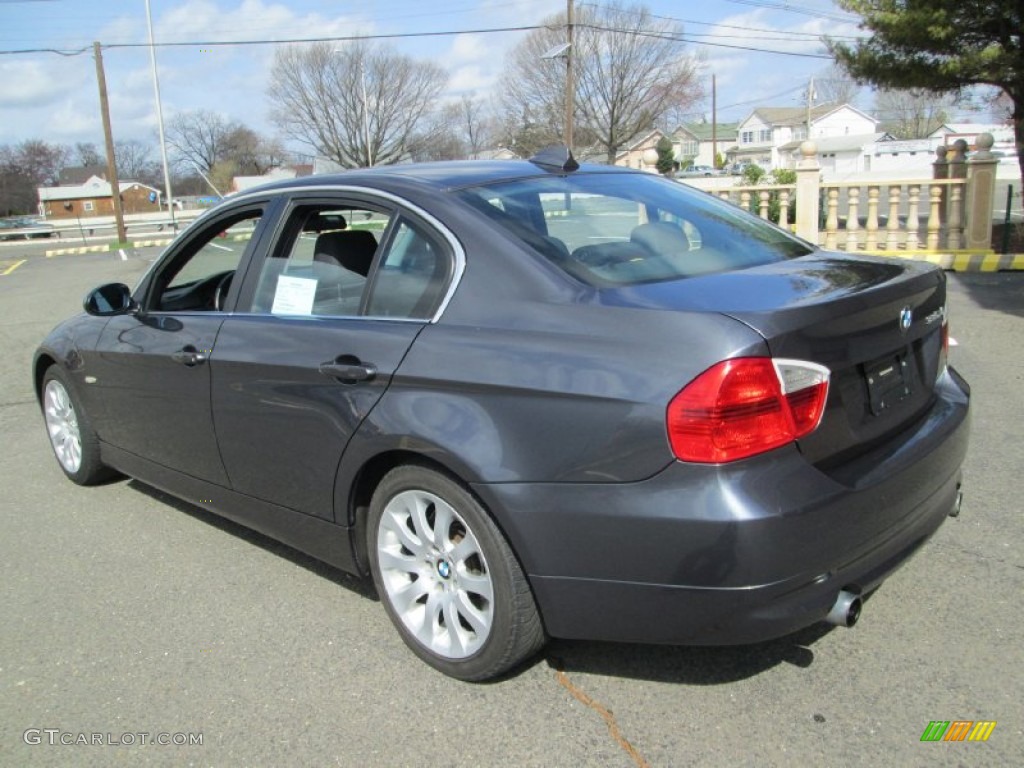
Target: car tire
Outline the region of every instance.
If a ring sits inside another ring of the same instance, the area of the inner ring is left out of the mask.
[[[93,485],[112,478],[118,474],[102,463],[98,438],[65,372],[54,364],[46,372],[43,378],[41,404],[51,447],[61,469],[70,480],[82,486]]]
[[[480,502],[461,484],[444,474],[421,465],[404,465],[387,472],[373,494],[368,515],[367,540],[371,572],[378,593],[388,615],[409,648],[426,663],[445,674],[464,681],[479,681],[499,676],[531,656],[544,644],[545,635],[529,584],[512,550]]]

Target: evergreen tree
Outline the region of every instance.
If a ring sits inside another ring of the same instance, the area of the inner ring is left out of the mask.
[[[657,143],[655,148],[659,157],[656,162],[656,169],[663,175],[670,175],[673,171],[675,167],[673,146],[671,141],[668,137],[662,136]]]
[[[854,45],[828,40],[829,49],[837,59],[858,81],[871,83],[882,88],[923,88],[937,93],[961,90],[974,85],[987,85],[1000,89],[1010,99],[1019,164],[1024,178],[1024,44],[1020,33],[1024,23],[1024,4],[1019,0],[836,0],[841,7],[862,17],[861,27],[873,36]]]

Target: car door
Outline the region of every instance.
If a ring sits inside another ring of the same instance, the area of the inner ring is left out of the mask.
[[[292,202],[274,245],[249,271],[239,304],[250,310],[229,315],[220,331],[212,363],[212,403],[220,452],[233,489],[275,504],[328,519],[334,519],[334,483],[343,451],[355,430],[383,394],[414,339],[436,310],[451,275],[451,251],[442,237],[399,211],[392,203],[366,198],[297,199]]]
[[[224,486],[228,483],[216,442],[210,408],[210,361],[224,317],[224,306],[238,294],[233,275],[240,273],[263,233],[268,200],[231,207],[172,245],[146,277],[136,294],[138,311],[110,318],[87,362],[101,418],[97,419],[101,440],[166,467]]]

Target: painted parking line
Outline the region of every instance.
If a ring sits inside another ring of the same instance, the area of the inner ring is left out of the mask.
[[[27,261],[25,258],[17,261],[4,260],[0,260],[0,276],[6,276],[11,274],[19,267]]]

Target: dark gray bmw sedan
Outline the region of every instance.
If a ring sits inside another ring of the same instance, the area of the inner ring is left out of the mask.
[[[713,197],[649,174],[602,166],[580,167],[563,149],[532,160],[396,166],[274,183],[227,199],[180,235],[135,288],[104,284],[85,297],[85,312],[56,327],[35,355],[33,376],[51,443],[64,474],[83,485],[126,474],[242,523],[349,572],[371,574],[385,609],[413,653],[445,674],[471,681],[497,676],[534,654],[548,637],[686,644],[743,644],[779,636],[823,620],[850,626],[863,600],[958,509],[969,425],[969,387],[947,363],[948,335],[944,273],[924,263],[828,253]]]

